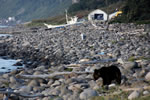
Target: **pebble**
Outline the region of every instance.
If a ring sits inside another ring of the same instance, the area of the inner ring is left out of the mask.
[[[148,95],[149,93],[149,91],[143,91],[143,95]]]
[[[116,87],[116,84],[111,84],[107,87],[111,88]]]

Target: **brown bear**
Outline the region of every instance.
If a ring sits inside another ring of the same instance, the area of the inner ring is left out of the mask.
[[[99,69],[95,69],[94,72],[93,76],[95,81],[96,80],[100,77],[103,79],[103,85],[107,85],[111,84],[112,81],[116,81],[118,85],[119,84],[121,83],[121,74],[120,70],[117,66],[113,65],[112,65],[108,67],[103,67]]]

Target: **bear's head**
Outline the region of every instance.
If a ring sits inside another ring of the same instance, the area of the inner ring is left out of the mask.
[[[94,72],[93,76],[94,80],[96,80],[100,77],[101,77],[100,73],[98,69],[95,69]]]

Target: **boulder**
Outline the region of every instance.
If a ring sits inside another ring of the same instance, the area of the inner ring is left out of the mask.
[[[29,86],[33,87],[38,86],[40,86],[39,82],[35,80],[31,80],[28,85]]]
[[[94,96],[98,96],[98,95],[97,91],[96,91],[92,89],[85,89],[80,95],[80,99],[82,100],[86,100]]]
[[[140,93],[137,91],[133,91],[128,97],[129,100],[131,100],[139,97]]]
[[[27,41],[26,41],[21,45],[24,47],[30,46],[30,43]]]
[[[7,72],[5,75],[4,73],[2,77],[6,79],[10,78],[9,77],[9,74]]]
[[[147,81],[150,81],[150,72],[148,72],[145,77],[146,82]]]
[[[116,87],[116,84],[112,83],[114,84],[111,84],[107,87],[112,88]]]
[[[30,93],[33,89],[33,87],[29,86],[24,86],[20,88],[19,91],[19,92],[26,93]]]
[[[24,65],[20,62],[16,62],[16,63],[12,65],[14,66],[20,66]]]
[[[51,86],[51,87],[55,87],[61,85],[61,82],[59,81],[55,81]]]
[[[13,76],[10,77],[10,82],[12,83],[16,83],[17,82],[17,78]]]
[[[143,95],[148,95],[149,93],[149,91],[145,90],[144,92],[143,90]]]
[[[128,70],[132,70],[133,68],[137,68],[138,67],[138,63],[137,62],[133,62],[127,61],[129,62],[124,62],[123,66],[124,68],[124,69]]]

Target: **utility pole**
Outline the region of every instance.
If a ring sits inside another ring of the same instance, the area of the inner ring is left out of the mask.
[[[109,19],[108,6],[108,0],[106,0],[106,4],[107,8],[106,9],[107,15],[107,19],[106,26],[107,24],[106,29],[107,31],[109,28]]]
[[[66,21],[68,25],[68,14],[66,13],[68,13],[67,9],[65,10],[66,14]]]

